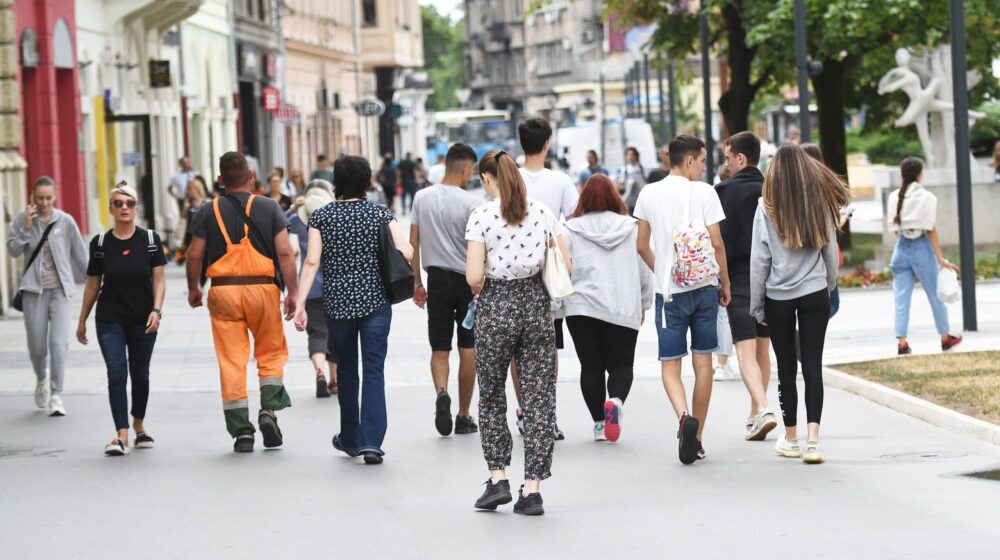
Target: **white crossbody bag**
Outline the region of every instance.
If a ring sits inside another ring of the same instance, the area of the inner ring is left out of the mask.
[[[574,291],[569,271],[563,255],[552,232],[552,225],[547,215],[546,220],[546,246],[545,259],[542,272],[542,279],[550,298],[555,301],[559,301],[571,295]]]

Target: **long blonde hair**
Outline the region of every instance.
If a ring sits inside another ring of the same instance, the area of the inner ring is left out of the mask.
[[[832,171],[806,154],[802,148],[794,144],[785,144],[780,147],[768,166],[762,192],[765,209],[784,246],[793,249],[817,249],[828,244],[831,226],[839,228],[839,210],[850,202],[850,191],[842,180]]]
[[[519,224],[526,218],[528,209],[526,188],[521,175],[513,159],[504,150],[494,150],[485,154],[478,163],[480,174],[489,174],[497,179],[497,186],[499,193],[501,215],[508,224],[513,225]]]

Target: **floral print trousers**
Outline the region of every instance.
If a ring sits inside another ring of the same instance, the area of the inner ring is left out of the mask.
[[[515,358],[520,378],[525,436],[525,480],[544,480],[550,476],[554,439],[555,411],[555,336],[549,301],[540,274],[527,279],[513,280],[488,279],[478,301],[475,322],[475,342],[476,364],[479,387],[479,409],[481,441],[484,457],[490,470],[504,469],[511,464],[512,439],[507,420],[506,377],[511,360]]]

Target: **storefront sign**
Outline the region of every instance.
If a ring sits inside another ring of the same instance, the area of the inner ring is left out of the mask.
[[[124,152],[122,155],[122,167],[138,167],[141,162],[141,158],[139,152]]]
[[[299,114],[296,107],[292,105],[283,105],[275,112],[275,117],[278,122],[286,126],[294,126],[298,124],[299,120]]]
[[[150,60],[149,65],[150,87],[155,88],[161,88],[170,87],[171,83],[170,66],[169,60]]]
[[[262,97],[263,110],[267,112],[277,112],[281,105],[280,93],[278,89],[272,86],[267,86],[263,88],[261,93]]]
[[[260,67],[257,50],[253,45],[240,44],[240,75],[245,78],[255,79],[259,77],[260,73]]]
[[[359,101],[355,106],[355,109],[358,115],[362,117],[373,117],[380,116],[386,112],[386,105],[380,100],[372,98]]]

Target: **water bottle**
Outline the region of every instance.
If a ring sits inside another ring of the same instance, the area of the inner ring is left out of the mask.
[[[462,323],[462,327],[468,330],[473,330],[474,326],[474,321],[475,315],[477,308],[477,302],[474,298],[473,301],[469,304],[468,308],[467,313]]]

